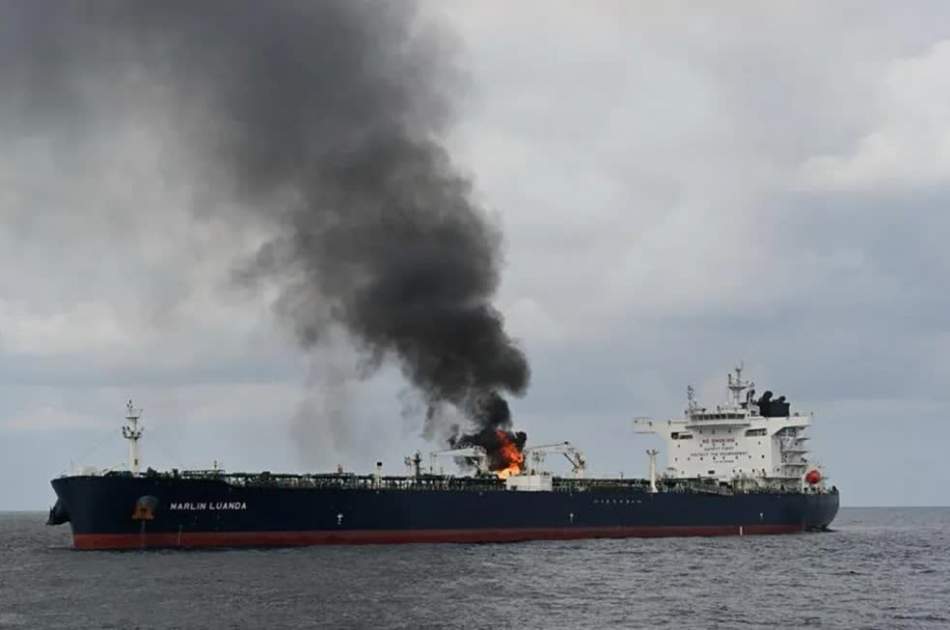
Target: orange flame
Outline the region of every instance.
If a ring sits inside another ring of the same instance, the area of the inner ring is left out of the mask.
[[[512,440],[507,432],[500,430],[496,430],[496,435],[499,441],[500,446],[497,452],[499,457],[506,463],[505,467],[494,471],[497,476],[501,479],[505,479],[514,474],[521,474],[524,461],[524,455],[519,449],[516,443]]]

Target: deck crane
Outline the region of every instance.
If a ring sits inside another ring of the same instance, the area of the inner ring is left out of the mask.
[[[555,443],[529,447],[525,448],[524,453],[527,460],[529,457],[532,464],[529,474],[538,474],[547,454],[552,453],[557,453],[562,455],[571,463],[574,478],[582,478],[586,470],[586,461],[582,453],[568,441],[560,443]]]
[[[438,458],[442,457],[463,458],[474,464],[480,473],[488,473],[487,464],[486,452],[481,446],[470,446],[472,447],[442,449],[444,450],[433,451],[429,453],[430,462],[429,469],[430,474],[438,474],[442,474],[441,468],[437,473],[436,469]]]

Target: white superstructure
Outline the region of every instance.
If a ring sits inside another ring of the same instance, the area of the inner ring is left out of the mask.
[[[759,399],[755,398],[754,383],[743,380],[740,366],[728,378],[729,402],[711,409],[699,406],[695,400],[692,387],[688,388],[688,406],[682,418],[659,421],[641,417],[634,421],[637,432],[657,434],[663,440],[666,465],[663,477],[679,479],[711,479],[727,483],[815,485],[821,481],[820,473],[810,472],[818,468],[808,461],[805,431],[811,423],[813,414],[792,413],[784,397],[772,400],[772,392],[766,392]]]

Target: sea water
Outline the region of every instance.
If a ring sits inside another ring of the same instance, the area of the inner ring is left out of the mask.
[[[249,550],[112,552],[71,550],[68,526],[47,527],[42,513],[0,513],[0,628],[375,628],[545,629],[578,628],[847,628],[950,628],[950,508],[842,508],[829,533],[715,538],[675,538],[481,544],[327,547]]]

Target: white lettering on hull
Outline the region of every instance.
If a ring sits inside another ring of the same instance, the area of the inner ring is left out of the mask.
[[[233,501],[231,502],[195,502],[188,501],[184,502],[170,502],[170,510],[175,511],[242,511],[247,510],[246,502]]]

